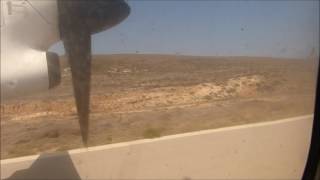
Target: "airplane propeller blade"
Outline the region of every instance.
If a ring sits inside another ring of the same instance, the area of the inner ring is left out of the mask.
[[[71,70],[74,93],[78,115],[80,127],[82,138],[84,145],[87,145],[88,138],[89,122],[90,79],[91,75],[91,35],[90,30],[83,18],[85,17],[84,4],[83,2],[76,2],[68,0],[58,0],[59,16],[60,34],[64,45]]]
[[[130,8],[124,0],[58,0],[58,16],[60,36],[65,48],[67,57],[71,68],[73,86],[81,133],[84,145],[87,146],[88,139],[89,123],[90,90],[91,68],[91,61],[92,57],[91,52],[91,35],[98,32],[108,29],[124,20],[130,14]]]

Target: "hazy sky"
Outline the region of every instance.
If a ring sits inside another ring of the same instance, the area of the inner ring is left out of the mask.
[[[219,1],[215,0],[207,1],[198,1],[194,0],[186,1],[171,1],[165,0],[153,1],[131,0],[129,4],[131,8],[131,13],[125,21],[109,30],[100,33],[93,36],[93,54],[135,53],[137,51],[141,53],[173,54],[177,53],[190,55],[221,56],[261,56],[284,57],[305,57],[309,55],[313,47],[319,50],[319,1],[308,0],[296,1],[287,0],[277,1],[268,0],[256,1]],[[52,50],[63,54],[61,42],[53,46]]]

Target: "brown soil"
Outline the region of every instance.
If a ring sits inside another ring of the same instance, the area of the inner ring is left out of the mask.
[[[144,138],[151,138],[166,135],[250,123],[273,120],[313,113],[316,66],[314,62],[305,60],[244,57],[204,57],[182,56],[152,55],[106,55],[94,57],[93,67],[90,125],[90,146],[126,141]],[[70,71],[62,57],[63,68],[63,79],[60,86],[50,91],[1,104],[1,159],[46,152],[50,152],[76,148],[82,146],[72,91]]]

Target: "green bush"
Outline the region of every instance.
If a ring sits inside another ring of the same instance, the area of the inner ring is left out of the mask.
[[[146,129],[143,133],[143,137],[146,138],[153,138],[160,137],[161,135],[161,130],[159,129],[153,128],[150,128]]]

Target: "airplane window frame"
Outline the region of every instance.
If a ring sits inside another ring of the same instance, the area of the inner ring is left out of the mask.
[[[320,65],[318,65],[318,71],[316,89],[316,94],[314,112],[314,118],[313,123],[311,140],[307,161],[303,175],[302,179],[304,180],[315,179],[320,179],[320,128],[320,74]],[[318,63],[320,60],[320,58],[318,58]]]

